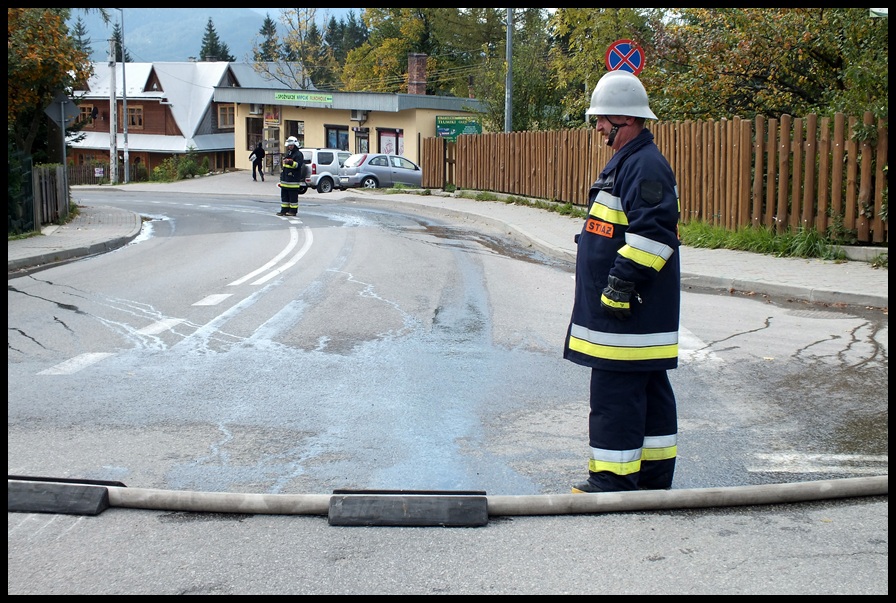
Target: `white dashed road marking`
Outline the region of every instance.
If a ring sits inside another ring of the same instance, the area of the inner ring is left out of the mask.
[[[42,375],[64,375],[73,374],[114,354],[110,353],[86,353],[75,357],[38,373]]]

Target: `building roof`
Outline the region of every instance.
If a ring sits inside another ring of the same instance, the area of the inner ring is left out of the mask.
[[[123,99],[123,80],[127,82],[127,98],[138,100],[166,100],[171,103],[170,109],[177,126],[185,136],[192,136],[212,101],[215,87],[223,82],[230,62],[211,62],[114,63],[116,98]],[[89,78],[86,91],[75,91],[74,95],[77,100],[110,99],[112,75],[113,71],[108,63],[93,63],[94,75]],[[150,89],[150,81],[154,73],[160,84],[160,90]]]
[[[128,151],[138,151],[156,153],[182,154],[192,150],[203,152],[234,151],[234,136],[232,132],[197,136],[188,138],[180,136],[137,134],[129,132],[128,137]],[[83,138],[79,142],[71,142],[72,148],[89,149],[104,149],[107,153],[110,148],[110,134],[106,132],[80,132],[76,135]],[[123,135],[119,133],[116,140],[119,149],[123,149]]]
[[[135,151],[185,153],[193,149],[205,152],[234,150],[233,133],[198,134],[213,102],[234,102],[315,107],[369,111],[395,112],[411,109],[428,109],[475,112],[482,110],[482,102],[476,99],[409,94],[349,92],[341,93],[319,92],[312,84],[301,90],[290,89],[266,73],[257,71],[251,62],[190,62],[114,63],[115,99],[124,99],[125,87],[127,100],[161,102],[167,105],[174,121],[182,135],[153,135],[128,132],[128,148]],[[106,62],[95,62],[85,90],[75,90],[73,96],[76,102],[95,100],[110,101],[113,72],[112,65]],[[107,132],[78,132],[69,142],[73,148],[90,149],[109,149],[111,135]],[[287,64],[286,69],[297,72],[302,68],[297,64]],[[116,138],[118,148],[123,149],[124,137],[119,134]],[[277,65],[271,63],[270,70],[275,73]]]
[[[256,71],[255,63],[247,62],[232,62],[230,68],[238,88],[274,88],[279,89],[285,87],[283,83],[275,79],[274,73],[292,74],[294,80],[302,77],[301,63],[296,62],[264,63],[270,73]],[[307,90],[318,90],[309,79]],[[285,74],[285,78],[291,77]]]
[[[484,111],[484,103],[478,99],[429,95],[400,93],[360,92],[317,92],[267,87],[263,89],[247,87],[217,87],[213,98],[217,102],[227,102],[261,104],[270,104],[299,107],[388,112],[395,112],[418,109],[427,109],[475,113]]]
[[[221,151],[234,150],[233,133],[199,134],[199,129],[212,104],[215,87],[228,81],[227,73],[235,63],[219,61],[215,62],[114,63],[115,93],[117,99],[123,99],[126,85],[126,99],[137,101],[151,100],[167,104],[176,126],[183,135],[151,135],[128,132],[128,146],[131,151],[184,153],[192,149],[203,151]],[[78,101],[100,100],[108,101],[111,96],[113,70],[108,62],[93,63],[93,74],[87,83],[86,90],[75,90],[73,96]],[[110,136],[108,132],[83,132],[73,137],[81,140],[70,142],[73,148],[109,148]],[[254,86],[263,85],[262,78],[253,78],[240,67],[241,79],[248,81]],[[117,144],[123,149],[124,138],[119,134]],[[151,85],[157,78],[158,86]],[[231,70],[232,78],[237,79]]]

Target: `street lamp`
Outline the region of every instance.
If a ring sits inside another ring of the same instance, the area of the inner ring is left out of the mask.
[[[115,8],[121,12],[120,19],[121,28],[120,26],[122,65],[122,81],[123,93],[122,97],[123,103],[123,142],[124,164],[124,184],[129,183],[129,163],[128,132],[129,116],[127,104],[126,81],[126,67],[125,44],[123,12],[123,8]]]

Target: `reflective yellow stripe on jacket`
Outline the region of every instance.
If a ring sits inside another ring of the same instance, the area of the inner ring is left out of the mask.
[[[670,358],[678,358],[678,332],[655,333],[645,334],[628,334],[608,333],[590,330],[574,323],[570,328],[569,349],[594,357],[616,360],[650,360]]]
[[[625,238],[626,244],[619,249],[619,254],[640,265],[660,271],[674,252],[672,248],[666,245],[636,234],[626,233]],[[620,198],[603,189],[597,195],[589,211],[590,216],[611,224],[624,226],[628,226],[628,219],[624,211]]]
[[[628,219],[624,212],[620,198],[611,194],[608,191],[602,190],[597,195],[594,202],[590,208],[589,215],[596,218],[612,224],[628,225]]]
[[[652,268],[658,272],[662,269],[666,262],[672,255],[674,251],[671,247],[636,234],[626,233],[625,238],[626,244],[621,247],[618,253],[636,263],[645,267]]]

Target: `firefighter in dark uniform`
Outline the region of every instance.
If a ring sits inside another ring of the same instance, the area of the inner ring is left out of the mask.
[[[595,86],[587,114],[597,117],[596,129],[615,153],[590,189],[588,215],[577,241],[575,296],[563,357],[591,369],[589,427],[590,457],[588,479],[572,487],[573,493],[591,493],[645,489],[668,489],[672,485],[677,449],[677,405],[667,371],[677,368],[680,297],[680,274],[678,226],[680,211],[676,177],[645,125],[645,119],[657,119],[649,107],[646,91],[637,76],[623,70],[606,73]]]
[[[304,182],[303,172],[304,164],[304,158],[299,148],[295,137],[291,136],[286,141],[286,150],[282,157],[279,187],[281,194],[281,210],[275,215],[282,216],[297,216],[299,194],[304,192],[307,186]]]

